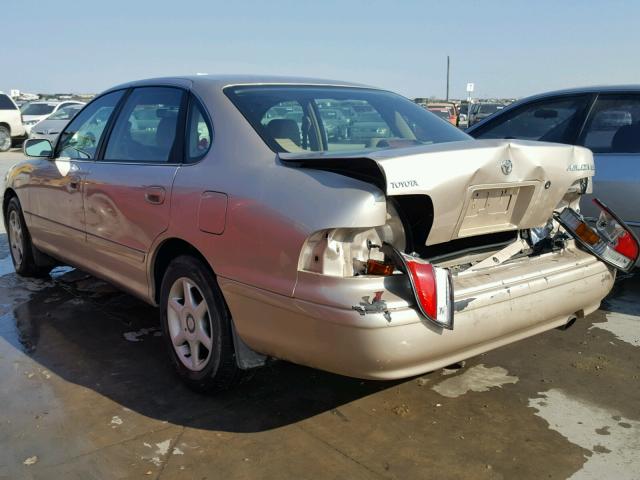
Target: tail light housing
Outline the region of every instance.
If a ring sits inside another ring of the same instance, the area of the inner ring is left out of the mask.
[[[397,268],[407,274],[416,302],[419,311],[426,319],[437,326],[451,330],[453,329],[453,286],[451,272],[447,269],[438,267],[428,262],[413,256],[401,252],[386,243],[383,247],[385,254],[393,258]]]
[[[627,272],[634,268],[637,262],[640,250],[640,243],[628,226],[599,199],[593,199],[594,204],[600,208],[600,214],[594,226],[589,225],[577,212],[570,208],[566,208],[560,213],[555,215],[556,220],[587,250],[606,263],[620,270]]]

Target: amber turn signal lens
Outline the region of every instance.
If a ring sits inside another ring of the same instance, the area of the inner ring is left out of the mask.
[[[393,274],[394,269],[393,265],[386,264],[380,261],[372,259],[368,259],[367,262],[367,274],[370,275],[388,276]]]
[[[591,229],[588,225],[584,223],[580,223],[575,230],[575,233],[585,242],[590,245],[596,245],[600,240],[599,235]]]

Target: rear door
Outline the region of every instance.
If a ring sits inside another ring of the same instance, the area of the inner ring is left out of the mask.
[[[88,167],[84,199],[85,205],[87,242],[95,251],[93,263],[105,277],[144,297],[148,294],[145,261],[152,243],[167,227],[169,222],[171,191],[174,178],[182,160],[184,148],[184,122],[186,94],[181,88],[163,87],[137,87],[130,92],[111,128],[104,151],[99,160]]]
[[[638,233],[640,229],[640,213],[637,208],[640,203],[640,93],[631,93],[627,94],[603,94],[599,95],[590,113],[578,143],[594,151],[596,174],[594,180],[594,196],[598,197],[614,211]],[[600,212],[586,196],[581,204],[584,215],[592,218]]]

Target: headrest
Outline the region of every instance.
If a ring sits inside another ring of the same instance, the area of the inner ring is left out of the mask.
[[[612,140],[611,148],[614,152],[627,153],[640,153],[640,122],[630,125],[626,125],[618,129]]]
[[[289,139],[294,142],[299,147],[301,143],[300,132],[297,122],[291,119],[272,119],[267,125],[268,133],[275,139]]]

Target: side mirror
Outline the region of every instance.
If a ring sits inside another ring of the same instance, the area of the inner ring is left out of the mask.
[[[53,155],[53,148],[49,140],[43,139],[38,139],[33,138],[27,139],[24,143],[23,150],[25,155],[30,157],[34,157],[51,158]]]

